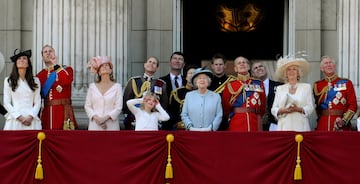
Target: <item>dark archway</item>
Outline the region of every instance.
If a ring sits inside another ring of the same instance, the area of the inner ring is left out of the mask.
[[[272,60],[276,59],[276,55],[283,53],[283,41],[284,33],[283,29],[284,21],[284,1],[244,0],[198,0],[194,1],[190,0],[183,0],[184,19],[184,51],[187,63],[199,64],[204,60],[210,60],[213,54],[219,52],[224,54],[227,58],[231,60],[238,56],[244,56],[250,59],[257,59]]]

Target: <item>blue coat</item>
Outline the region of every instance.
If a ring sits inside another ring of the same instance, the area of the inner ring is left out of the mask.
[[[221,123],[223,111],[222,108],[220,95],[212,91],[207,90],[206,94],[200,94],[197,89],[193,91],[188,92],[185,97],[185,101],[182,110],[181,117],[187,129],[190,129],[190,127],[199,128],[206,128],[210,127],[212,131],[216,131]]]

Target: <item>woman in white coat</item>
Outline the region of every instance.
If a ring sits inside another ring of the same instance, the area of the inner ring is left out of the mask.
[[[3,99],[5,108],[8,112],[5,116],[6,121],[5,123],[4,130],[38,130],[42,129],[41,121],[38,115],[41,105],[40,88],[40,82],[38,78],[33,75],[32,66],[30,59],[31,55],[31,50],[20,52],[16,54],[17,50],[16,48],[13,56],[10,58],[12,62],[14,62],[13,68],[11,74],[5,78],[4,83],[4,94]]]
[[[276,75],[281,81],[281,79],[286,81],[286,83],[277,87],[273,105],[271,111],[274,116],[278,119],[278,130],[289,131],[310,131],[309,119],[308,118],[310,114],[314,111],[314,101],[312,93],[312,89],[311,85],[307,83],[303,83],[299,82],[300,78],[309,71],[309,63],[305,59],[301,58],[282,58],[277,61],[277,66]]]
[[[95,73],[97,78],[95,83],[91,83],[88,90],[84,107],[87,114],[89,118],[88,130],[120,130],[119,120],[118,117],[121,112],[123,99],[122,90],[121,84],[115,82],[113,75],[113,66],[111,62],[109,57],[105,56],[98,56],[92,58],[89,64],[89,68],[91,69],[91,72]]]

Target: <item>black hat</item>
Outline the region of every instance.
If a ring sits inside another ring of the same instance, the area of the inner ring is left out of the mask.
[[[24,56],[28,56],[26,57],[30,58],[32,54],[31,50],[21,51],[18,49],[17,48],[14,52],[14,55],[10,57],[10,58],[12,62],[16,62],[19,57]],[[15,53],[18,51],[20,53]]]

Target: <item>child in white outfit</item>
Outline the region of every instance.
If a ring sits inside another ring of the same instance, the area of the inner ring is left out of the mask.
[[[127,105],[130,111],[134,114],[135,118],[135,130],[137,131],[142,130],[140,131],[147,130],[158,130],[159,121],[166,121],[170,118],[167,112],[163,109],[158,100],[158,97],[153,93],[148,92],[143,98],[133,99],[131,99],[127,101]],[[140,108],[136,107],[137,104],[141,104]]]

